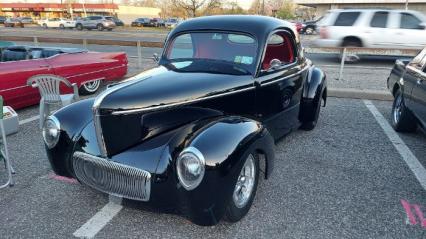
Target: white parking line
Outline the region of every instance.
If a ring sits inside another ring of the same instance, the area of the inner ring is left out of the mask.
[[[19,121],[19,125],[21,125],[34,121],[39,119],[40,118],[37,114],[37,116],[35,116]]]
[[[364,103],[373,115],[385,133],[410,169],[412,171],[423,188],[426,190],[426,171],[425,169],[415,156],[404,142],[389,124],[383,116],[377,109],[372,102],[368,100],[364,100]]]
[[[116,198],[112,199],[110,196],[110,201],[98,212],[90,219],[83,225],[77,230],[73,234],[74,236],[80,238],[94,238],[94,236],[108,224],[108,222],[112,220],[120,211],[123,207],[121,204],[121,198]]]

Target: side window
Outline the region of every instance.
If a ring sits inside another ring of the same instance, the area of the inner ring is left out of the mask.
[[[293,41],[291,41],[291,37],[285,32],[277,32],[271,36],[268,40],[266,49],[264,57],[262,64],[262,70],[267,70],[273,67],[278,68],[282,66],[286,65],[295,61],[295,56],[294,51],[295,47]]]
[[[422,29],[420,26],[421,21],[416,17],[411,14],[407,13],[401,13],[400,24],[400,28],[403,29]]]
[[[371,20],[370,25],[371,27],[382,28],[386,28],[388,19],[389,12],[382,11],[380,12],[375,12]]]
[[[337,18],[334,24],[334,26],[352,26],[358,18],[360,16],[360,12],[341,12]]]
[[[169,53],[169,59],[186,58],[192,58],[194,54],[192,39],[190,34],[184,34],[175,38],[175,39],[172,44],[173,44],[170,52]]]

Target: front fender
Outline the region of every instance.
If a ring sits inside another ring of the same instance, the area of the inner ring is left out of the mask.
[[[174,138],[169,145],[169,157],[161,157],[164,159],[171,159],[169,162],[161,160],[157,170],[157,176],[166,173],[168,169],[174,180],[178,198],[180,210],[196,224],[205,225],[214,225],[222,218],[225,212],[226,205],[230,199],[237,179],[244,162],[245,157],[248,152],[258,152],[266,155],[266,175],[270,174],[272,170],[274,157],[273,141],[272,137],[262,124],[253,120],[241,117],[222,117],[198,122],[189,126]],[[177,177],[176,166],[176,160],[180,152],[185,148],[191,146],[196,148],[204,155],[206,166],[206,171],[203,179],[198,187],[190,191],[188,191],[181,186]]]
[[[80,133],[92,120],[93,116],[91,111],[94,99],[87,99],[75,103],[65,107],[53,114],[59,121],[61,132],[59,140],[56,146],[51,149],[46,147],[46,152],[50,163],[55,173],[62,176],[72,176],[70,169],[71,164],[70,159],[73,153],[76,140],[80,135]]]

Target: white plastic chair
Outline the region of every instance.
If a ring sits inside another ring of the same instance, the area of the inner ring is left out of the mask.
[[[0,185],[0,189],[9,186],[13,186],[14,182],[12,176],[15,173],[11,164],[9,157],[6,138],[5,130],[3,122],[3,99],[0,95],[0,140],[1,138],[0,145],[0,159],[4,160],[6,170],[8,175],[7,174],[8,179],[6,183]]]
[[[41,96],[40,105],[40,129],[42,129],[45,120],[50,114],[50,106],[54,105],[58,105],[62,107],[70,104],[75,101],[79,101],[78,87],[76,83],[71,84],[68,80],[62,77],[54,75],[38,75],[28,78],[27,85],[32,86],[34,88],[38,88]],[[61,82],[70,88],[73,88],[73,94],[60,94],[60,84]]]

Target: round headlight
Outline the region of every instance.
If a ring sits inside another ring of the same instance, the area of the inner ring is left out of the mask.
[[[177,172],[179,180],[185,189],[190,190],[194,189],[199,185],[203,178],[205,170],[205,162],[204,157],[201,152],[197,149],[193,147],[188,147],[182,151],[177,160]]]
[[[60,126],[59,122],[57,118],[53,116],[49,116],[45,122],[44,125],[42,133],[45,144],[49,147],[47,148],[52,148],[58,143],[60,135]]]

